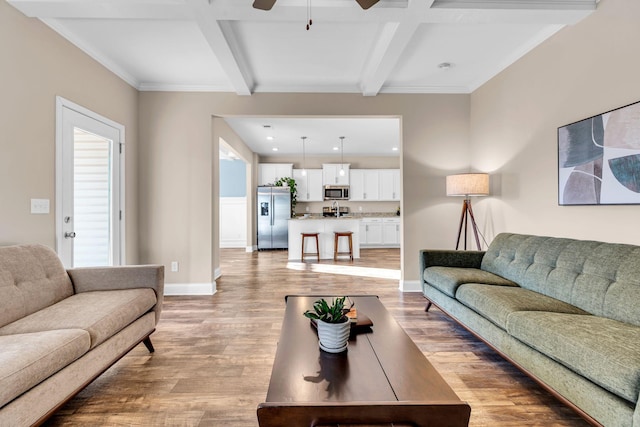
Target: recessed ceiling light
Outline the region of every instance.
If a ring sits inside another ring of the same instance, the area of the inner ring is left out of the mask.
[[[444,62],[439,64],[438,63],[438,68],[448,70],[446,69],[450,69],[452,66],[452,64],[448,62]]]
[[[335,146],[333,148],[334,151],[338,151],[339,149],[339,147]]]
[[[268,129],[272,128],[271,127],[271,125],[267,124],[263,125],[263,128]]]
[[[272,151],[276,152],[274,151],[278,151],[278,148],[277,147],[273,147],[272,150]]]
[[[392,151],[398,151],[398,147],[394,147],[393,146]]]
[[[267,136],[266,139],[270,141],[274,140],[274,137],[272,136]]]

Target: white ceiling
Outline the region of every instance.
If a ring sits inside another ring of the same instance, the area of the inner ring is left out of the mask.
[[[358,155],[363,156],[398,156],[400,147],[400,122],[398,118],[375,117],[357,118],[338,118],[316,117],[310,118],[256,117],[225,118],[225,120],[252,151],[262,156],[287,155],[301,156],[303,143],[301,137],[306,136],[305,145],[305,153],[309,156],[340,156],[340,137],[345,136],[343,144],[344,156]],[[274,138],[269,141],[268,136]]]
[[[383,0],[368,10],[362,10],[354,0],[312,0],[313,25],[306,31],[307,0],[278,0],[271,11],[253,10],[251,0],[6,0],[28,16],[38,18],[140,91],[219,91],[250,95],[255,92],[297,92],[360,93],[368,97],[381,93],[469,93],[566,25],[574,24],[595,10],[597,0]],[[339,143],[339,136],[345,136],[344,155],[394,156],[393,147],[399,147],[399,120],[391,118],[312,118],[302,119],[242,117],[225,119],[252,150],[261,155],[299,155],[302,149],[301,136],[307,136],[306,150],[309,155],[330,155]],[[263,124],[271,124],[274,141],[267,141]],[[449,68],[438,67],[443,63],[452,64]],[[279,152],[270,151],[275,145]]]
[[[313,24],[308,32],[305,28],[307,12],[305,0],[278,0],[271,12],[253,9],[251,0],[6,0],[26,15],[40,19],[139,90],[223,91],[246,95],[256,92],[349,92],[371,96],[381,93],[469,93],[567,24],[574,24],[595,10],[596,0],[383,0],[368,10],[362,10],[354,0],[312,0]],[[451,63],[450,69],[438,68],[444,62]]]

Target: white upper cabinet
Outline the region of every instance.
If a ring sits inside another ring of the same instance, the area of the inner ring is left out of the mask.
[[[372,201],[379,200],[380,182],[380,176],[377,169],[354,169],[350,171],[350,201]]]
[[[293,177],[293,164],[289,163],[288,164],[270,163],[260,163],[258,166],[258,185],[268,185],[273,184],[279,179],[283,177]]]
[[[323,164],[323,185],[349,185],[350,183],[349,179],[350,175],[349,168],[350,164],[341,164]],[[344,176],[340,176],[340,170],[344,168]]]
[[[380,195],[379,200],[384,201],[400,201],[400,169],[383,169],[379,170],[380,178]]]
[[[320,169],[306,169],[306,176],[302,176],[302,169],[293,169],[293,177],[296,181],[297,193],[297,201],[307,202],[316,201],[323,201],[323,185],[322,181],[323,177],[323,171]]]
[[[400,201],[400,173],[399,169],[352,169],[350,172],[350,200],[355,201]]]

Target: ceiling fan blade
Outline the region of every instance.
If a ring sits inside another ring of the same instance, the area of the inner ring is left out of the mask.
[[[276,1],[277,0],[254,0],[253,5],[254,8],[262,10],[271,10],[274,5]]]
[[[377,3],[378,3],[379,0],[356,0],[358,4],[363,8],[361,9],[368,9]]]

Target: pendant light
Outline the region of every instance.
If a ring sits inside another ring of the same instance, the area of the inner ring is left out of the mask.
[[[341,143],[341,167],[339,173],[340,176],[345,176],[344,164],[343,157],[343,148],[344,136],[342,136],[340,137]]]
[[[301,171],[302,176],[306,176],[307,175],[306,166],[306,162],[305,143],[307,138],[306,136],[302,136],[301,138],[302,142],[302,153],[303,157],[302,162],[302,173]]]

